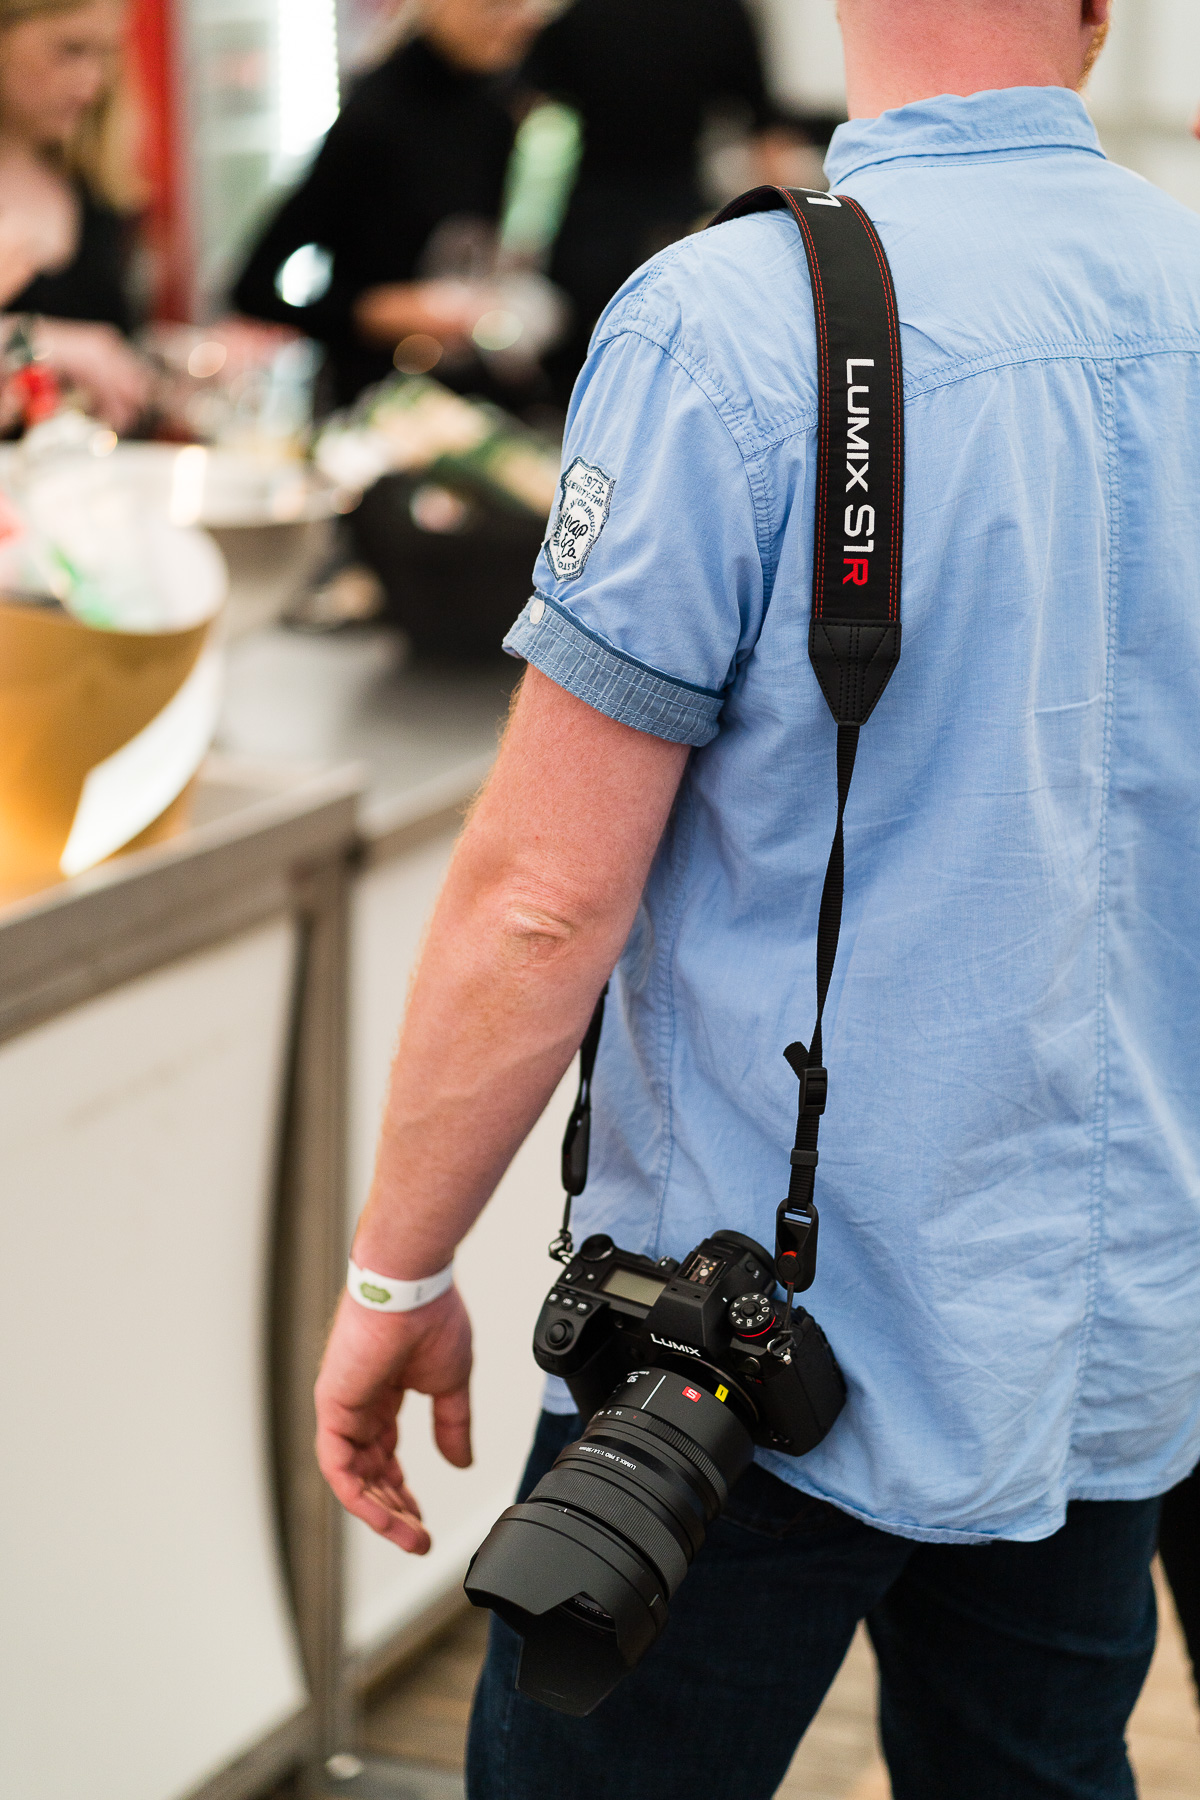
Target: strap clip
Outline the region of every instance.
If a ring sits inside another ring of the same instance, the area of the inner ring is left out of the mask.
[[[548,1246],[547,1251],[548,1257],[565,1265],[572,1261],[574,1256],[574,1248],[572,1235],[568,1227],[564,1226]]]
[[[587,1181],[589,1159],[591,1110],[589,1100],[585,1093],[583,1098],[577,1099],[566,1128],[562,1147],[561,1174],[563,1188],[568,1195],[574,1197],[582,1193]]]
[[[780,1283],[799,1292],[806,1290],[815,1279],[819,1217],[815,1204],[796,1203],[786,1199],[777,1207],[775,1273]]]

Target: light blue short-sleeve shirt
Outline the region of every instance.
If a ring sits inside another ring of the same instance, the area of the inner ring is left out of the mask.
[[[826,1330],[848,1381],[848,1404],[824,1443],[801,1460],[762,1453],[774,1474],[880,1528],[932,1542],[1043,1538],[1061,1525],[1068,1499],[1135,1499],[1164,1491],[1200,1460],[1200,220],[1102,155],[1081,100],[1062,89],[1016,89],[920,103],[838,130],[826,165],[833,185],[864,205],[889,252],[902,322],[907,440],[903,658],[863,735],[846,820],[847,903],[824,1033],[831,1088],[816,1188],[822,1223],[818,1277],[805,1301]],[[559,501],[510,650],[610,717],[695,749],[613,986],[596,1073],[591,1181],[577,1206],[578,1234],[602,1228],[632,1250],[679,1256],[709,1230],[732,1227],[770,1244],[787,1177],[797,1087],[781,1048],[812,1029],[817,906],[835,816],[834,727],[808,661],[817,410],[813,313],[803,250],[791,219],[775,213],[734,221],[673,246],[632,277],[601,319],[571,407]]]

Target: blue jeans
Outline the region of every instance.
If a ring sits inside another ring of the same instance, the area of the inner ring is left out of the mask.
[[[845,1656],[858,1621],[866,1619],[880,1667],[882,1733],[895,1800],[1135,1800],[1123,1733],[1154,1651],[1156,1612],[1150,1573],[1158,1522],[1159,1501],[1072,1504],[1065,1527],[1047,1541],[966,1546],[922,1545],[861,1524],[753,1466],[741,1480],[672,1602],[669,1625],[635,1671],[587,1719],[566,1718],[516,1694],[519,1638],[495,1617],[473,1712],[468,1752],[469,1800],[769,1800]],[[524,1496],[581,1428],[579,1418],[543,1414],[520,1492]]]

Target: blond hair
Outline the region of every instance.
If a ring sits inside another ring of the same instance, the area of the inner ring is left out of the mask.
[[[70,178],[83,184],[94,198],[121,212],[135,212],[145,205],[149,194],[138,160],[141,119],[124,66],[88,111],[70,140],[46,155]],[[90,0],[0,0],[0,59],[6,29],[37,17],[68,14],[83,10]]]

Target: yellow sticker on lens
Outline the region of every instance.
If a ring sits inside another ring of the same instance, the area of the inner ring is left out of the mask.
[[[716,1390],[716,1397],[719,1401],[723,1402],[727,1399],[729,1390],[723,1385],[719,1385]]]

